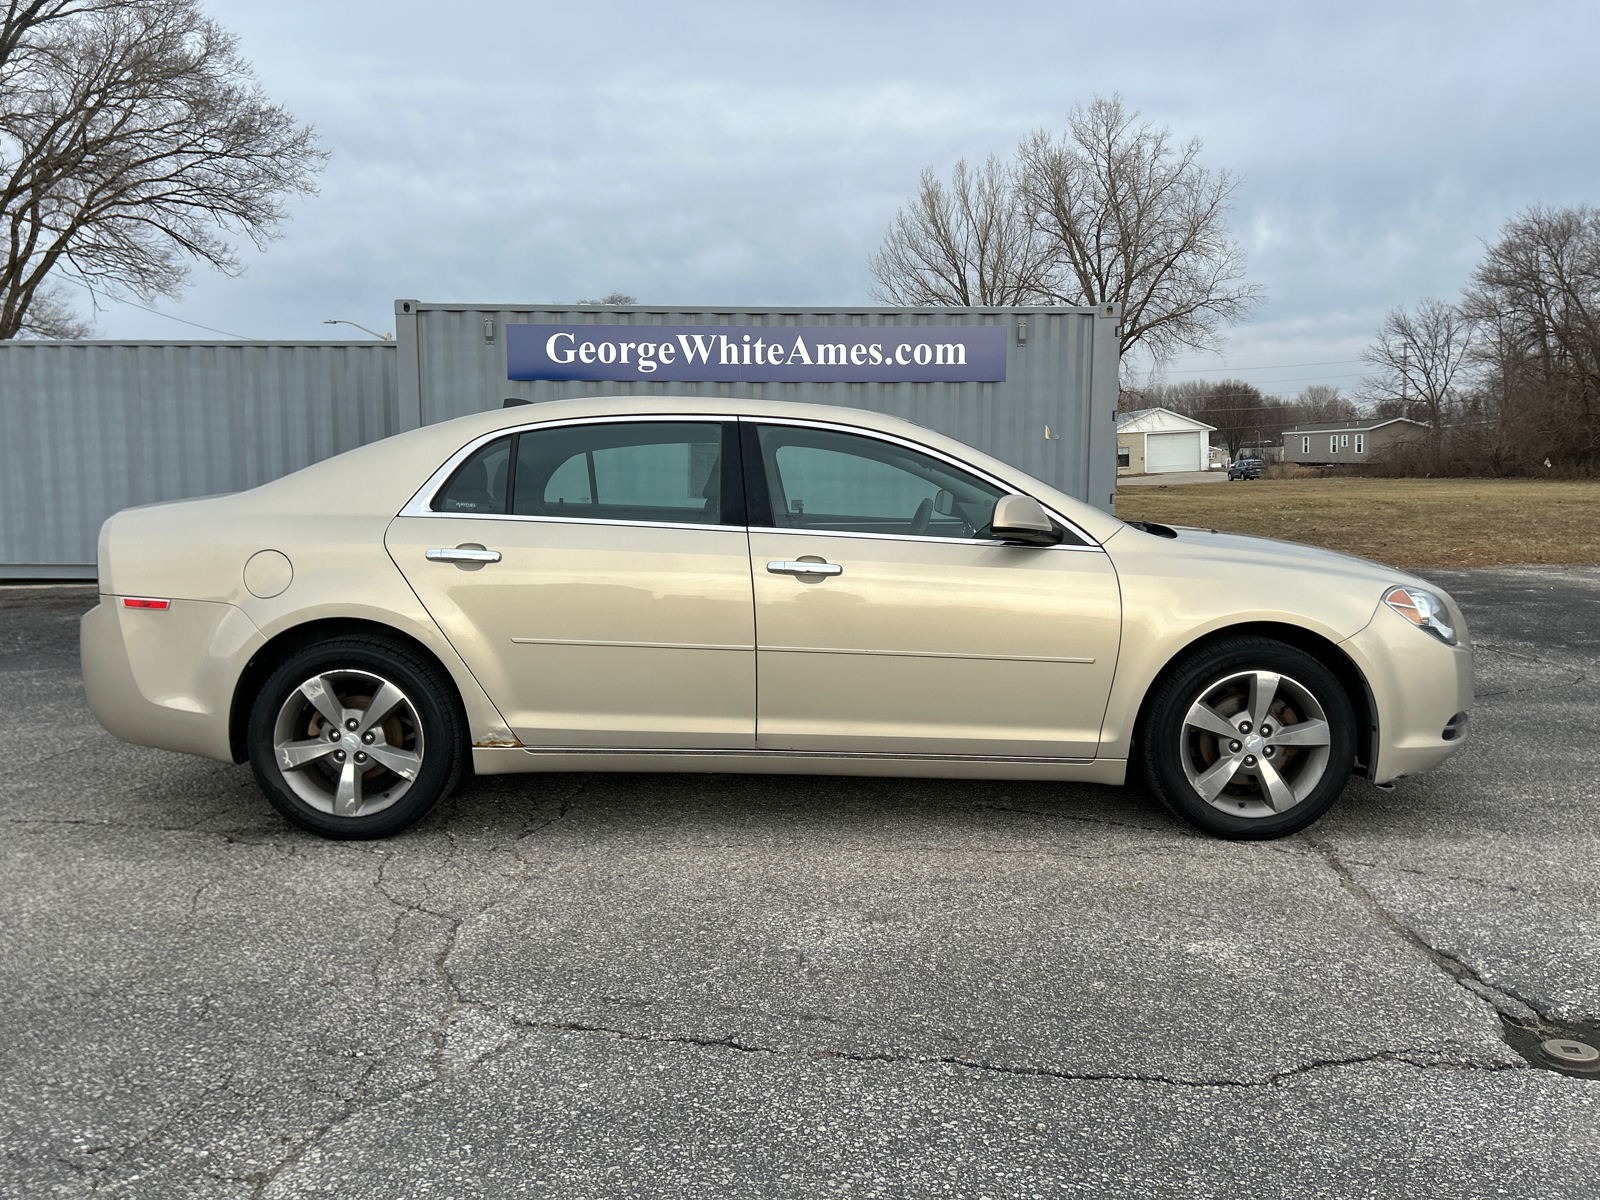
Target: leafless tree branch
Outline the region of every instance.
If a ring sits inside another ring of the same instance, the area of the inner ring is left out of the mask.
[[[6,243],[0,274],[0,338],[63,329],[63,300],[47,286],[53,272],[65,271],[92,289],[151,298],[180,293],[192,260],[234,275],[242,269],[229,236],[244,236],[260,249],[276,236],[290,197],[315,192],[315,177],[325,160],[312,130],[266,99],[230,33],[202,14],[195,0],[11,0],[0,33],[0,232]]]
[[[876,283],[872,296],[884,304],[978,307],[1048,303],[1049,291],[1044,279],[1050,254],[1029,225],[1017,193],[1013,171],[992,155],[979,170],[970,169],[964,159],[957,163],[948,186],[940,181],[931,168],[923,170],[916,197],[897,213],[881,247],[868,262]]]

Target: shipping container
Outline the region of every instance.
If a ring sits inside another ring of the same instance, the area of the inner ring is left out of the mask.
[[[732,396],[837,405],[894,415],[961,440],[1109,513],[1114,499],[1116,452],[1115,412],[1118,395],[1118,312],[1115,308],[794,308],[772,309],[446,304],[399,299],[395,306],[400,411],[405,428],[497,407],[509,398],[538,402],[610,394]],[[507,361],[508,327],[528,324],[550,326],[627,326],[649,338],[648,328],[767,331],[784,340],[810,330],[829,339],[873,337],[892,347],[896,329],[997,328],[1005,334],[1002,380],[897,382],[805,379],[794,381],[656,381],[617,369],[618,380],[511,379]]]
[[[94,578],[97,533],[104,519],[122,507],[251,488],[332,455],[410,428],[502,406],[509,397],[535,402],[595,395],[739,396],[838,405],[894,415],[957,438],[1109,512],[1115,485],[1118,319],[1116,309],[696,308],[445,304],[398,300],[395,341],[7,341],[0,348],[0,578]],[[589,328],[599,342],[700,347],[708,379],[650,379],[686,370],[683,355],[653,357],[643,373],[636,356],[610,373],[604,364],[572,365],[590,379],[513,378],[507,343],[538,347],[561,325],[571,330],[574,361]],[[780,342],[801,367],[723,366],[705,359],[705,349],[720,341],[722,356]],[[891,360],[899,348],[900,366],[867,365],[869,351]],[[845,354],[845,361],[823,366],[822,352]]]
[[[0,578],[94,578],[98,531],[105,518],[123,507],[246,489],[400,430],[392,342],[248,342],[244,341],[94,342],[3,341],[0,352]]]

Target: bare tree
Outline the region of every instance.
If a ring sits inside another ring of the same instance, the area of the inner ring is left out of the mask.
[[[899,211],[880,248],[868,261],[876,283],[871,295],[882,304],[981,307],[1049,303],[1050,290],[1044,280],[1050,254],[1035,235],[1017,195],[1013,171],[992,155],[980,170],[972,170],[963,159],[957,163],[946,186],[929,167],[922,172],[916,197]]]
[[[1340,394],[1340,389],[1334,385],[1308,385],[1295,398],[1293,402],[1295,421],[1304,424],[1314,424],[1354,420],[1358,415],[1358,410],[1353,402]]]
[[[1431,428],[1430,442],[1436,457],[1447,413],[1457,394],[1457,386],[1474,340],[1471,324],[1458,306],[1433,298],[1423,298],[1412,313],[1400,306],[1387,313],[1376,340],[1362,355],[1378,371],[1365,382],[1368,392],[1378,401],[1398,399],[1416,404]]]
[[[1120,347],[1124,355],[1138,347],[1159,364],[1180,348],[1216,349],[1220,327],[1243,318],[1261,299],[1260,288],[1243,282],[1245,256],[1225,224],[1239,181],[1227,172],[1213,173],[1199,164],[1199,139],[1174,147],[1168,130],[1144,123],[1114,95],[1074,109],[1060,138],[1039,130],[1019,145],[1012,168],[991,156],[980,172],[958,163],[948,187],[930,169],[924,170],[915,200],[900,211],[869,266],[876,280],[873,296],[886,303],[952,305],[1061,304],[1079,306],[1119,305],[1122,316]]]
[[[1266,412],[1265,398],[1257,387],[1242,380],[1223,380],[1207,386],[1202,404],[1189,415],[1215,427],[1232,457],[1236,457],[1245,445],[1258,448],[1271,438],[1269,428],[1276,414]]]
[[[179,294],[194,260],[233,275],[243,270],[228,236],[243,235],[260,248],[275,237],[290,196],[309,194],[325,157],[316,147],[314,133],[264,97],[232,34],[202,14],[196,0],[10,0],[0,30],[0,233],[8,240],[0,276],[0,337],[81,335],[84,327],[54,284],[68,278],[95,292],[130,293],[145,300]]]
[[[1261,288],[1243,282],[1246,257],[1225,223],[1240,181],[1226,171],[1215,173],[1199,165],[1200,139],[1173,146],[1169,130],[1144,122],[1115,95],[1073,109],[1066,132],[1058,138],[1041,129],[1023,142],[1018,151],[1019,190],[1034,228],[1051,249],[1050,291],[1056,303],[1090,306],[1117,303],[1122,314],[1122,353],[1140,348],[1160,363],[1182,348],[1217,349],[1219,327],[1241,320],[1262,298]]]
[[[637,303],[637,298],[633,295],[621,292],[613,292],[596,299],[583,299],[576,302],[580,305],[630,306]]]
[[[1492,469],[1529,469],[1548,460],[1589,470],[1600,460],[1600,212],[1587,206],[1559,209],[1534,206],[1508,223],[1476,271],[1463,306],[1481,333],[1474,354],[1482,370],[1480,394],[1486,423],[1496,426],[1496,440],[1489,454]]]

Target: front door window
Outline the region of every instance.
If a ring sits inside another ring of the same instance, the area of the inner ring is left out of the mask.
[[[752,523],[785,529],[990,540],[989,519],[1002,490],[938,459],[892,443],[858,435],[808,427],[761,426],[757,438],[767,501],[764,512],[752,513]]]

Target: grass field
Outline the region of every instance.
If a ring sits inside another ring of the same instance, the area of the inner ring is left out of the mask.
[[[1116,514],[1124,519],[1206,527],[1308,543],[1402,567],[1464,567],[1532,564],[1600,564],[1600,481],[1562,481],[1466,479],[1302,479],[1127,488],[1116,495]]]

